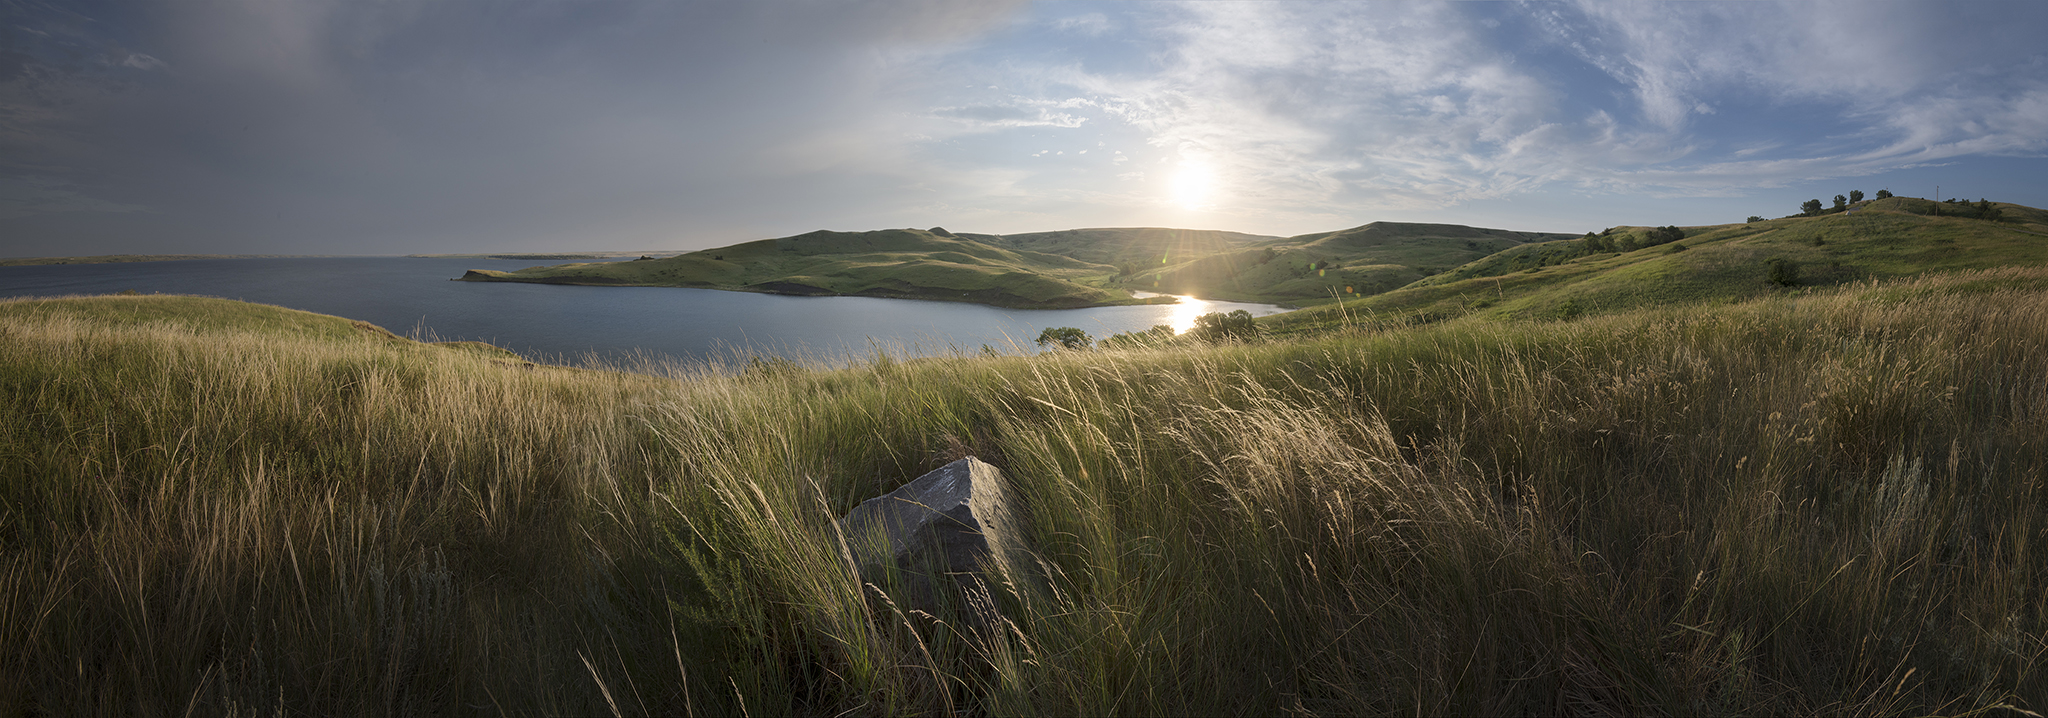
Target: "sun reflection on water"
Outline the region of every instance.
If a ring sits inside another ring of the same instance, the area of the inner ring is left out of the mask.
[[[1216,303],[1191,296],[1144,292],[1133,292],[1134,296],[1141,298],[1160,296],[1172,296],[1178,299],[1177,303],[1169,306],[1165,323],[1172,327],[1177,335],[1194,328],[1197,318],[1203,315],[1216,312]]]

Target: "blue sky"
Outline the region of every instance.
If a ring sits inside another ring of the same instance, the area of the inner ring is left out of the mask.
[[[387,254],[442,252],[700,248],[807,231],[912,226],[1001,233],[1098,226],[1177,226],[1292,236],[1394,219],[1574,233],[1620,224],[1707,224],[1794,213],[1800,202],[1860,190],[2048,203],[2048,3],[1488,3],[692,2],[452,0],[378,3],[253,0],[129,3],[0,1],[0,256],[133,252]]]

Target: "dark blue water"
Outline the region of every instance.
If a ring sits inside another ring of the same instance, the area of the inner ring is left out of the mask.
[[[369,257],[365,258],[246,258],[107,264],[0,267],[0,297],[138,292],[206,295],[268,304],[368,321],[399,334],[486,341],[544,362],[578,361],[589,356],[616,362],[635,355],[689,361],[756,352],[825,360],[872,355],[878,346],[899,357],[979,351],[984,343],[1007,353],[1035,349],[1030,343],[1045,327],[1076,326],[1098,338],[1166,323],[1184,331],[1199,314],[1245,309],[1258,316],[1281,311],[1273,306],[1183,299],[1180,304],[1061,310],[1014,310],[962,303],[847,297],[797,297],[700,289],[568,286],[448,281],[469,269],[517,269],[543,263],[531,260]]]

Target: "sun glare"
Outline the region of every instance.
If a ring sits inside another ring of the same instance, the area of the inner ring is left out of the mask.
[[[1184,209],[1195,210],[1206,208],[1210,202],[1215,189],[1214,173],[1205,165],[1198,163],[1182,163],[1172,183],[1173,201]]]
[[[1199,316],[1216,311],[1213,307],[1213,303],[1190,296],[1181,296],[1177,304],[1172,305],[1166,323],[1173,327],[1176,334],[1185,333],[1194,327]]]

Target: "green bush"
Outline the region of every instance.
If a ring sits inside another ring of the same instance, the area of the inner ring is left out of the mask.
[[[1244,310],[1236,310],[1227,314],[1213,313],[1202,315],[1196,319],[1196,325],[1191,333],[1204,341],[1216,342],[1236,340],[1240,341],[1255,338],[1259,333],[1259,329],[1252,315]]]
[[[1055,327],[1046,329],[1033,341],[1042,348],[1057,348],[1069,350],[1086,350],[1093,344],[1093,339],[1087,333],[1080,329],[1072,327]]]
[[[1801,280],[1799,266],[1795,261],[1782,258],[1772,258],[1766,262],[1767,268],[1767,277],[1770,282],[1777,285],[1789,287],[1798,285]]]

